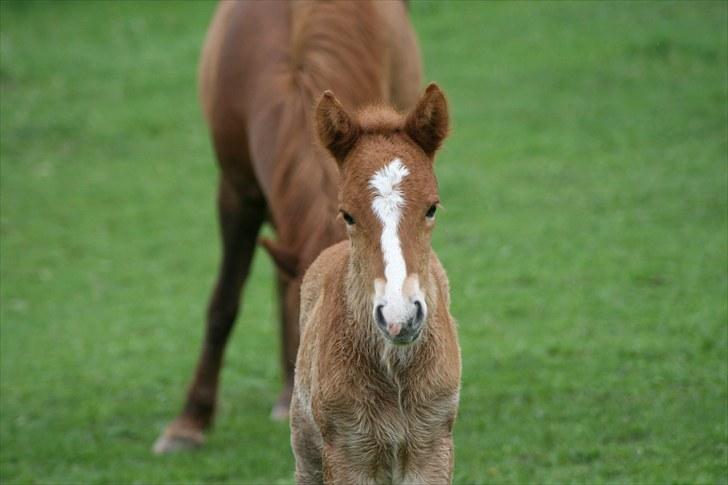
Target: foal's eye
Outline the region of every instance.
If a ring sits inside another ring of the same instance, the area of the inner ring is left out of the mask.
[[[347,225],[351,225],[350,226],[355,224],[355,220],[354,219],[350,214],[345,211],[342,210],[341,213],[343,218],[347,224]]]
[[[437,208],[437,206],[436,205],[432,205],[428,210],[426,214],[426,217],[429,219],[433,219],[435,215]]]

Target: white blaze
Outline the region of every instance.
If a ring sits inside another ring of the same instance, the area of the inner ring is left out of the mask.
[[[385,318],[388,322],[402,322],[406,316],[407,307],[403,294],[403,285],[406,278],[406,266],[398,234],[398,226],[405,203],[403,194],[399,187],[405,177],[409,174],[409,170],[402,163],[400,159],[396,158],[373,175],[369,182],[369,186],[373,190],[374,196],[372,203],[372,209],[383,225],[381,237],[381,247],[383,254],[385,283],[383,299]]]

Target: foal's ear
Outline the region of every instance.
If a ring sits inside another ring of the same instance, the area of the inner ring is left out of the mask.
[[[409,114],[405,123],[405,131],[431,158],[437,150],[448,133],[449,125],[449,118],[447,102],[445,96],[436,83],[431,83],[427,87],[414,110]]]
[[[360,130],[358,125],[351,117],[333,94],[333,92],[326,90],[317,105],[315,114],[316,120],[316,129],[320,140],[323,145],[334,157],[339,165],[341,166],[348,153],[353,147],[359,135]]]

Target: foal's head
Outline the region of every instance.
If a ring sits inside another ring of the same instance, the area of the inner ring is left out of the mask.
[[[389,340],[398,345],[410,344],[418,338],[428,317],[428,307],[425,291],[428,283],[431,236],[439,201],[437,184],[433,168],[434,155],[448,131],[448,112],[445,97],[436,84],[430,84],[411,114],[404,116],[386,107],[369,108],[352,117],[329,91],[324,94],[316,109],[316,125],[320,139],[337,161],[341,171],[340,212],[351,241],[351,260],[358,277],[365,278],[371,293],[371,314],[378,327]]]

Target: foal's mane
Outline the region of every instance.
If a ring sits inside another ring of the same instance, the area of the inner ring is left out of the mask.
[[[356,115],[357,121],[362,135],[373,134],[387,135],[400,132],[404,129],[405,121],[405,116],[386,105],[375,105],[373,106],[368,106],[358,111]]]

